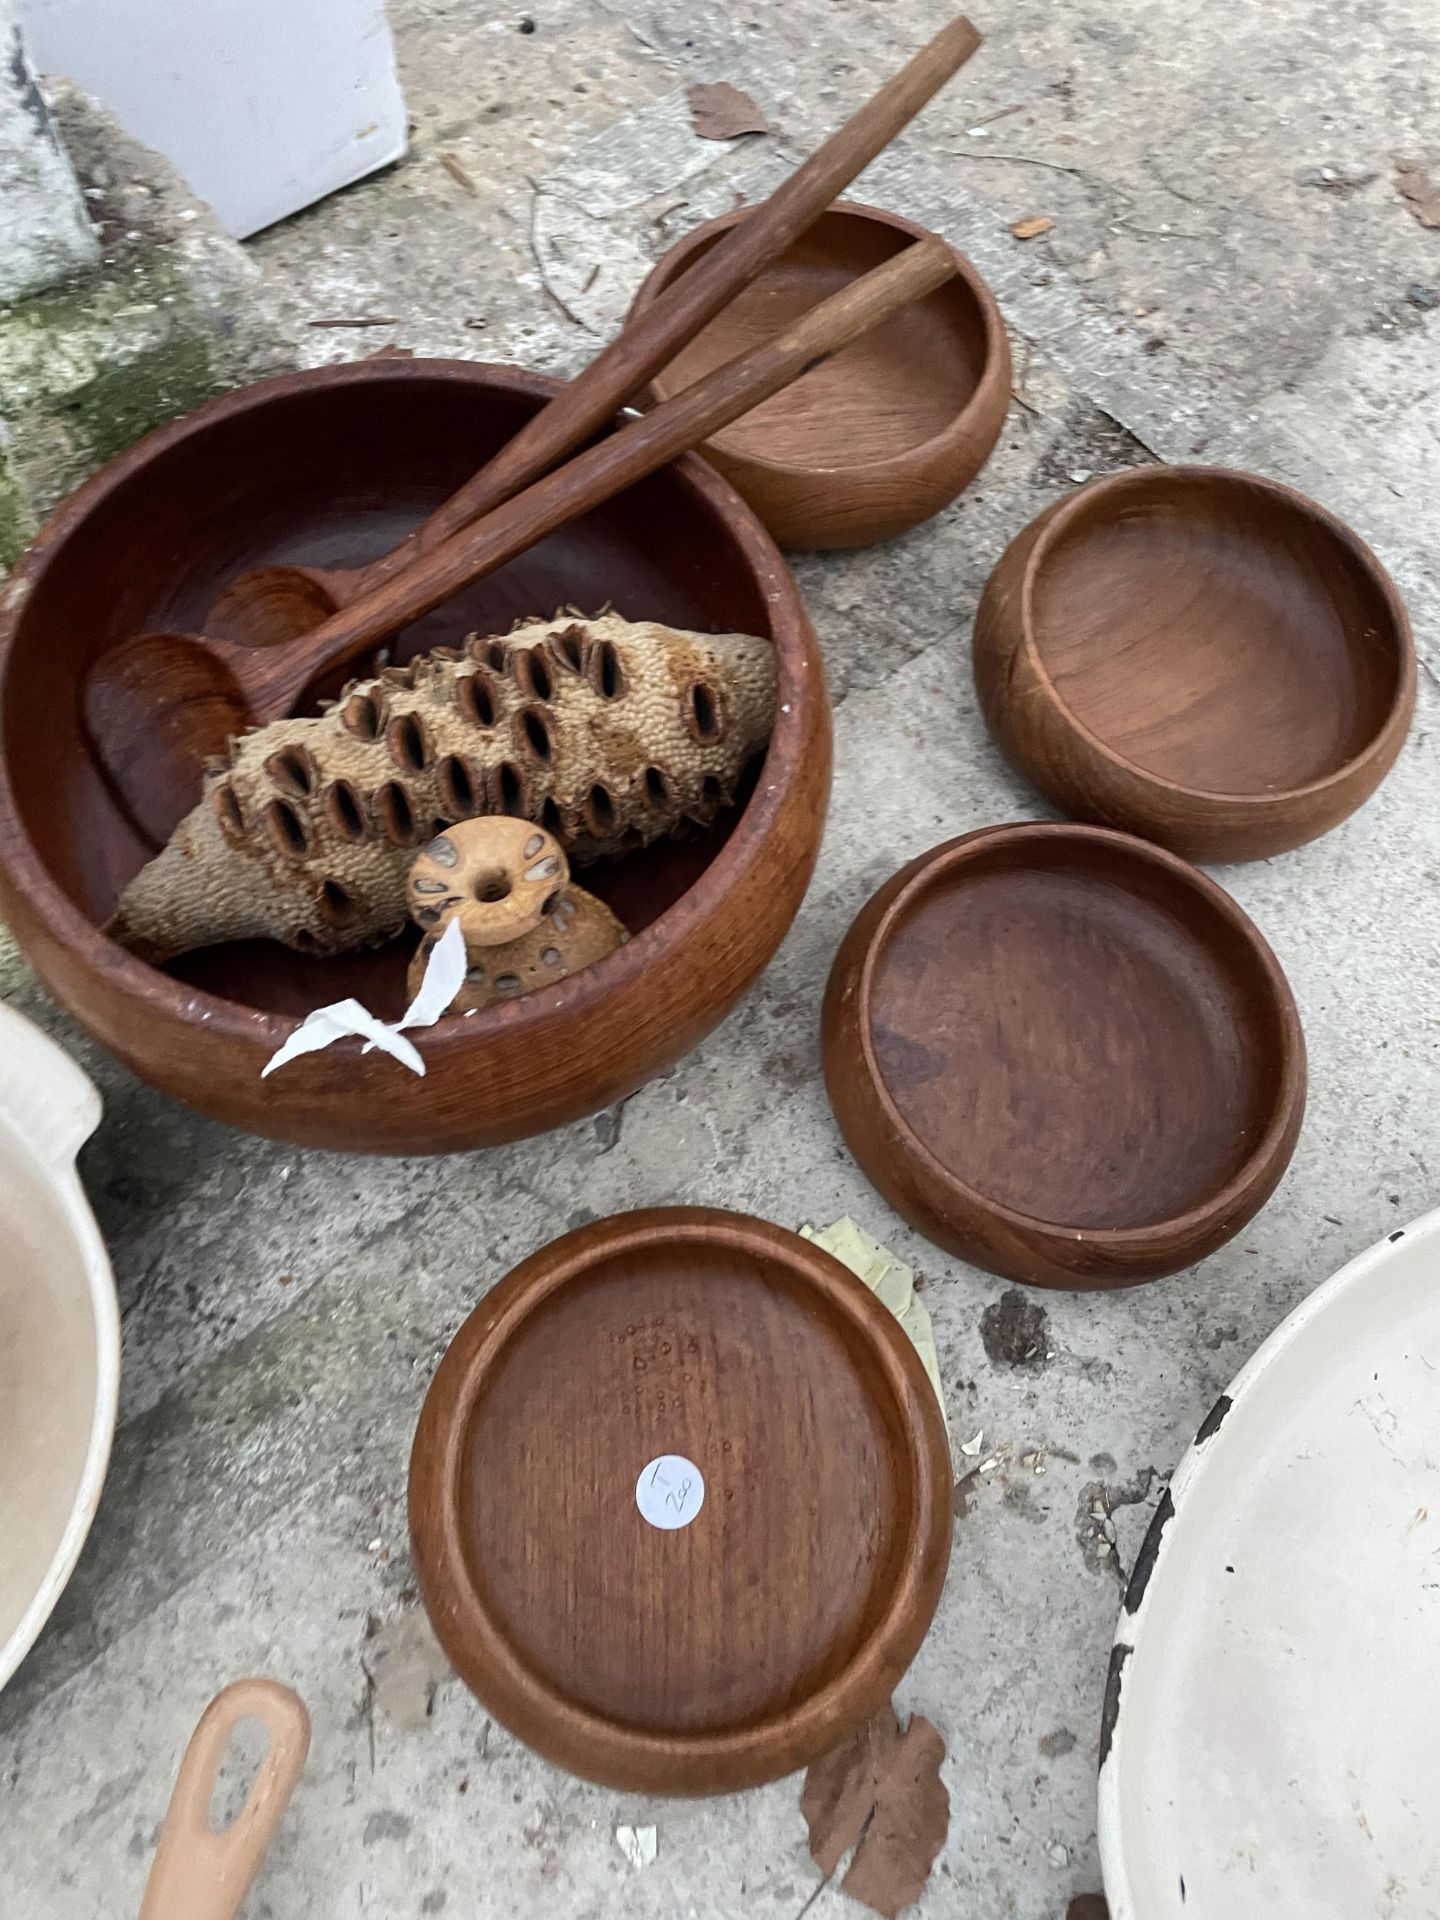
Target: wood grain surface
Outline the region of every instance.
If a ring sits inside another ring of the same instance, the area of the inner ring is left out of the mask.
[[[604,1107],[678,1059],[725,1013],[767,962],[800,904],[818,848],[830,778],[830,721],[819,654],[794,583],[761,525],[705,463],[685,459],[569,526],[398,636],[397,659],[569,604],[689,627],[768,634],[776,646],[780,703],[764,773],[724,834],[618,864],[602,888],[637,935],[624,949],[547,991],[426,1032],[417,1041],[430,1069],[423,1080],[345,1044],[305,1058],[262,1083],[259,1070],[301,1012],[356,992],[379,1012],[401,1010],[408,946],[324,963],[262,945],[211,950],[170,975],[147,967],[97,931],[148,850],[105,785],[80,725],[78,691],[92,659],[117,640],[149,628],[198,624],[224,579],[271,556],[359,562],[387,548],[556,390],[544,377],[476,363],[386,360],[308,372],[223,397],[113,461],[54,515],[8,584],[0,611],[0,904],[32,964],[61,1003],[139,1075],[214,1117],[300,1143],[367,1151],[453,1151],[518,1137]]]
[[[951,1469],[939,1404],[899,1323],[845,1267],[793,1233],[745,1216],[702,1209],[660,1209],[597,1221],[539,1251],[494,1289],[458,1333],[433,1382],[415,1439],[410,1488],[412,1534],[422,1593],[440,1639],[465,1681],[515,1734],[566,1767],[616,1787],[657,1792],[720,1792],[769,1780],[824,1753],[883,1704],[920,1643],[937,1603],[948,1560]],[[703,1476],[703,1501],[687,1526],[652,1527],[637,1507],[636,1477],[663,1454],[684,1456]]]
[[[1335,826],[1374,792],[1403,745],[1416,695],[1414,647],[1405,608],[1376,558],[1349,529],[1297,492],[1256,476],[1220,469],[1146,467],[1108,476],[1057,502],[1011,542],[988,583],[975,624],[975,674],[987,720],[1008,757],[1041,791],[1070,814],[1139,833],[1191,858],[1222,861],[1284,852]]]
[[[938,847],[897,874],[862,910],[839,952],[827,991],[822,1029],[827,1086],[843,1131],[866,1172],[896,1208],[935,1240],[992,1271],[1039,1284],[1103,1287],[1151,1278],[1191,1263],[1232,1236],[1268,1197],[1290,1160],[1304,1108],[1304,1051],[1297,1013],[1279,966],[1255,927],[1216,885],[1174,857],[1125,835],[1061,825],[990,828]]]
[[[955,252],[956,279],[908,308],[705,443],[705,454],[733,481],[783,546],[813,548],[863,545],[902,532],[937,513],[971,482],[996,444],[1009,403],[1011,375],[1006,332],[993,297],[972,264]],[[650,400],[663,401],[895,254],[927,230],[882,210],[841,202],[759,277],[650,383]],[[661,259],[635,299],[632,324],[641,324],[651,305],[706,264],[745,216],[737,211],[697,228]]]

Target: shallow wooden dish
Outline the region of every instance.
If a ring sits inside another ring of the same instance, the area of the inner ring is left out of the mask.
[[[1304,1111],[1305,1071],[1302,1031],[1285,976],[1257,929],[1220,887],[1168,852],[1111,831],[1067,824],[987,828],[937,847],[900,871],[864,907],[839,950],[824,1000],[822,1052],[830,1097],[846,1139],[868,1175],[900,1213],[939,1244],[992,1271],[1033,1284],[1085,1288],[1125,1285],[1176,1271],[1230,1240],[1269,1197],[1290,1160]]]
[[[1345,525],[1294,490],[1250,474],[1205,467],[1146,467],[1104,477],[1057,502],[1013,540],[987,583],[975,626],[975,673],[982,705],[999,743],[1019,770],[1065,812],[1144,835],[1195,860],[1261,858],[1291,849],[1336,826],[1372,794],[1398,755],[1414,707],[1416,666],[1409,620],[1394,585],[1367,546]]]
[[[411,1535],[423,1599],[450,1660],[490,1712],[555,1763],[615,1788],[705,1794],[759,1785],[826,1753],[885,1701],[919,1646],[937,1605],[948,1562],[952,1476],[940,1405],[900,1324],[845,1267],[793,1233],[745,1215],[689,1207],[619,1215],[580,1228],[532,1255],[499,1284],[462,1326],[434,1378],[416,1433],[410,1476]],[[704,1479],[690,1522],[664,1531],[641,1516],[637,1483],[661,1455],[682,1456]]]
[[[993,449],[1010,403],[1011,367],[1005,328],[993,297],[973,265],[957,252],[958,277],[836,356],[705,444],[704,452],[747,499],[782,545],[797,548],[857,547],[898,534],[933,516],[969,485]],[[790,320],[917,239],[931,237],[926,229],[878,209],[840,202],[681,353],[650,390],[651,399],[666,398],[742,349],[770,337]],[[642,286],[631,311],[637,314],[745,215],[742,208],[698,228],[664,256]]]
[[[581,873],[584,885],[608,899],[636,936],[620,952],[544,991],[414,1036],[429,1068],[423,1079],[347,1042],[297,1061],[262,1083],[259,1070],[300,1014],[353,993],[383,1017],[399,1017],[411,941],[347,959],[316,960],[264,942],[201,951],[158,973],[97,931],[146,853],[112,800],[81,733],[79,688],[89,661],[120,638],[149,629],[199,629],[218,588],[243,569],[278,559],[352,566],[386,550],[536,411],[556,383],[516,369],[450,361],[379,360],[284,377],[218,399],[113,461],[54,515],[0,598],[0,906],[35,969],[66,1008],[144,1079],[220,1120],[307,1145],[411,1153],[482,1147],[557,1125],[616,1100],[674,1062],[718,1021],[766,964],[797,910],[818,849],[829,785],[830,723],[819,652],[793,581],[760,523],[703,460],[686,458],[540,545],[400,637],[397,658],[567,604],[704,629],[736,628],[770,636],[779,662],[778,712],[761,779],[720,829]]]

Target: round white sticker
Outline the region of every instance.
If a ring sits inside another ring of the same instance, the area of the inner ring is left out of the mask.
[[[686,1526],[696,1517],[703,1503],[705,1490],[703,1476],[693,1462],[682,1456],[666,1454],[655,1458],[643,1468],[637,1480],[635,1492],[636,1503],[643,1518],[658,1529],[671,1530]]]

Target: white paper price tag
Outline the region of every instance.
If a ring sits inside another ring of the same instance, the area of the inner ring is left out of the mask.
[[[636,1503],[643,1518],[652,1525],[663,1530],[672,1530],[686,1526],[695,1518],[703,1504],[705,1489],[703,1476],[694,1463],[680,1455],[662,1455],[648,1463],[638,1477],[635,1491]]]

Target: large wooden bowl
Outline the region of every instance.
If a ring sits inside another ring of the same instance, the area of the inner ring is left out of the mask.
[[[998,440],[1010,400],[1011,368],[1005,328],[993,296],[973,265],[956,252],[957,278],[901,312],[706,443],[703,451],[747,499],[782,545],[795,548],[852,547],[888,538],[921,523],[950,503],[974,478]],[[652,384],[651,397],[668,398],[726,359],[768,338],[797,316],[928,232],[901,217],[869,207],[840,202],[728,307]],[[632,311],[637,315],[745,215],[743,208],[697,228],[664,256],[640,289]]]
[[[818,850],[830,775],[830,723],[820,656],[793,580],[756,518],[703,461],[688,457],[541,545],[402,635],[399,657],[568,604],[699,628],[766,633],[776,646],[779,686],[775,731],[748,800],[720,831],[582,872],[583,883],[605,893],[636,935],[621,951],[545,990],[416,1036],[428,1070],[423,1079],[346,1041],[260,1079],[261,1067],[303,1012],[353,993],[386,1018],[403,1010],[407,946],[326,962],[260,943],[211,949],[156,972],[99,933],[121,886],[147,857],[103,783],[81,729],[79,691],[88,664],[105,648],[143,629],[199,629],[218,588],[244,568],[283,558],[352,566],[384,551],[499,446],[555,389],[555,382],[513,368],[397,358],[286,376],[216,400],[114,460],[55,514],[0,596],[0,904],[32,964],[59,1001],[140,1076],[205,1113],[258,1132],[326,1148],[417,1153],[487,1146],[569,1121],[619,1098],[671,1064],[708,1032],[763,969],[798,909]]]
[[[843,1132],[862,1167],[895,1208],[937,1243],[994,1272],[1029,1283],[1084,1289],[1124,1285],[1170,1273],[1211,1253],[1241,1229],[1270,1195],[1290,1161],[1302,1119],[1306,1088],[1303,1038],[1290,989],[1270,948],[1234,901],[1212,881],[1173,855],[1124,834],[1065,824],[992,827],[943,844],[903,868],[863,907],[836,956],[823,1007],[823,1052],[828,1091]]]
[[[456,1334],[427,1395],[411,1456],[410,1517],[417,1575],[436,1633],[463,1679],[503,1724],[561,1766],[619,1789],[673,1793],[730,1792],[775,1778],[831,1750],[885,1702],[918,1648],[936,1608],[949,1560],[952,1473],[941,1408],[912,1344],[891,1312],[837,1260],[797,1235],[749,1216],[704,1209],[659,1209],[598,1220],[539,1250],[494,1288]]]
[[[1409,622],[1395,587],[1369,548],[1347,526],[1294,490],[1247,473],[1204,467],[1145,467],[1107,476],[1058,501],[1012,540],[988,582],[975,625],[975,675],[984,713],[1007,756],[1040,791],[1073,816],[1139,833],[1192,859],[1219,861],[1264,857],[1291,849],[1337,825],[1372,794],[1400,751],[1414,706],[1416,666]]]

